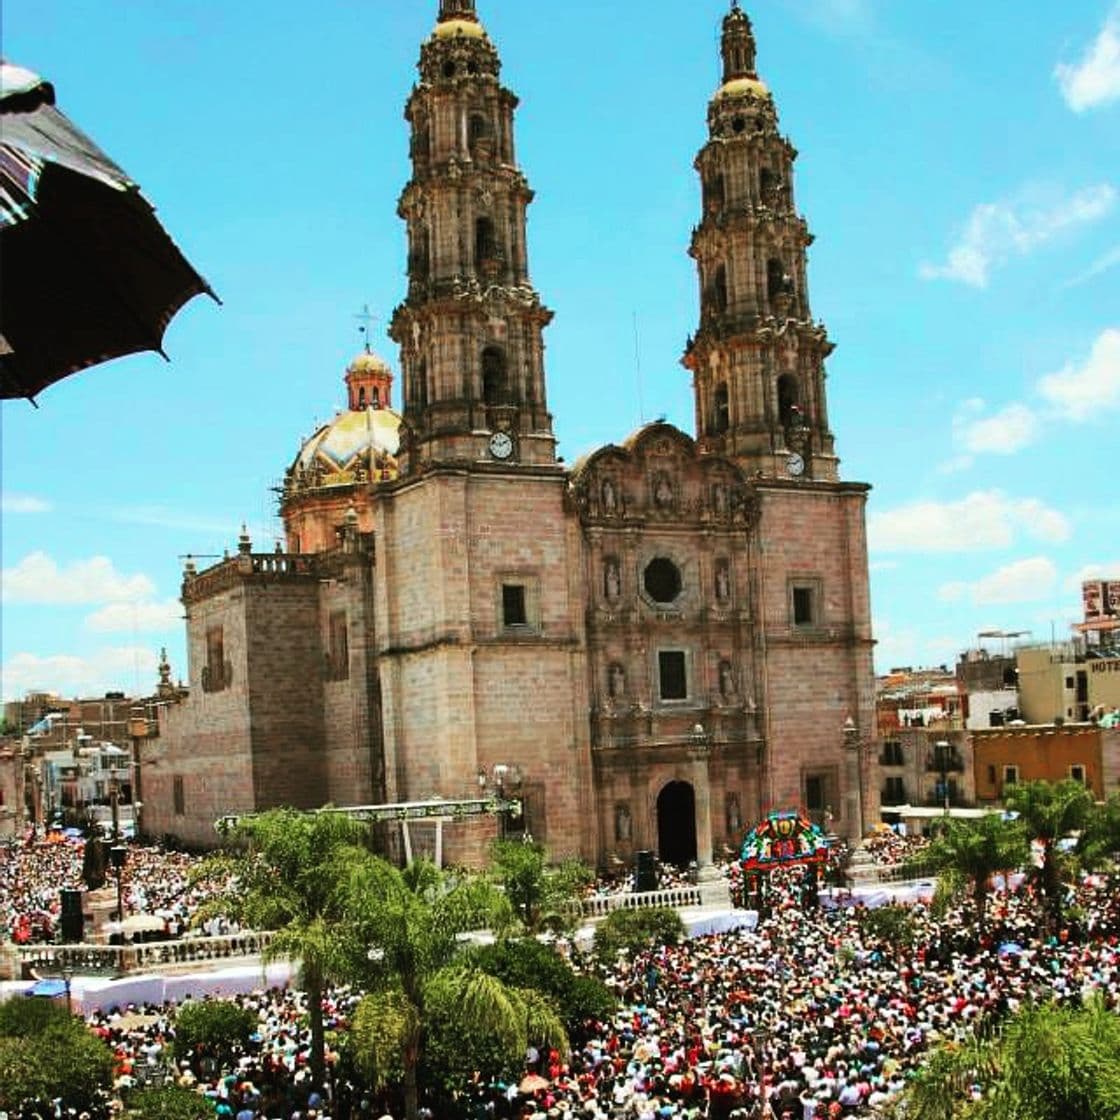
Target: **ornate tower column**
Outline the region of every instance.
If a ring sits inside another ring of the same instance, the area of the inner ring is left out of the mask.
[[[793,204],[793,164],[798,152],[780,133],[772,94],[757,75],[755,39],[749,19],[734,0],[722,30],[723,80],[708,108],[709,139],[694,161],[702,186],[702,217],[693,234],[689,253],[697,261],[701,311],[698,332],[689,341],[682,363],[693,372],[697,434],[702,450],[730,456],[751,473],[836,480],[837,466],[826,406],[824,359],[833,349],[823,326],[811,319],[805,253],[813,238]]]
[[[475,11],[474,0],[442,0],[437,25],[421,49],[418,81],[404,114],[411,127],[412,178],[401,196],[398,211],[408,228],[408,296],[394,313],[389,334],[400,345],[407,440],[403,449],[407,470],[416,470],[426,462],[495,460],[535,464],[555,462],[555,445],[545,389],[543,329],[552,318],[529,280],[525,215],[534,195],[517,165],[514,144],[515,95],[499,83],[500,59]]]

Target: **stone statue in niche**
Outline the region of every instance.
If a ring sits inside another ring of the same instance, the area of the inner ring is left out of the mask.
[[[621,664],[614,663],[609,667],[608,682],[609,696],[616,701],[625,697],[626,687],[625,672]]]
[[[615,815],[615,837],[617,842],[629,842],[631,835],[632,825],[630,811],[627,804],[621,803],[616,806]]]
[[[736,694],[733,669],[729,661],[724,660],[720,662],[719,669],[719,689],[721,697],[724,701],[731,699]]]
[[[741,811],[738,792],[731,792],[727,794],[726,807],[726,815],[727,831],[730,837],[736,837],[742,828],[742,822]]]
[[[671,480],[666,472],[659,472],[654,478],[653,495],[655,504],[659,509],[668,510],[673,506],[674,494]]]
[[[608,601],[613,602],[619,599],[621,592],[620,574],[618,561],[610,558],[606,563],[604,582],[605,593]]]
[[[609,478],[604,480],[602,487],[602,509],[605,514],[610,515],[614,515],[617,510],[617,497],[615,487],[613,481]]]
[[[716,596],[718,601],[722,603],[728,602],[731,596],[730,577],[728,566],[726,562],[722,562],[716,567],[715,584]]]
[[[716,483],[712,489],[712,508],[717,517],[723,517],[727,515],[729,506],[729,501],[727,487],[721,483]]]

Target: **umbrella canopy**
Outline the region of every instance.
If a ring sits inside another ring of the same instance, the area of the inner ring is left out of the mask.
[[[0,302],[0,398],[29,397],[71,373],[112,358],[145,350],[162,351],[162,336],[173,315],[193,296],[213,292],[170,239],[134,181],[54,107],[54,88],[31,72],[5,63],[0,66],[0,251],[3,257],[3,298]]]
[[[126,918],[120,924],[120,931],[124,933],[135,933],[161,931],[165,930],[165,923],[163,919],[151,914],[137,913]]]

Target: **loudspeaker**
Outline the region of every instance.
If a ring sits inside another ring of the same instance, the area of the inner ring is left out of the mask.
[[[634,888],[636,893],[654,891],[658,890],[658,874],[654,852],[647,850],[636,851],[634,858],[635,884]]]
[[[71,888],[61,889],[60,895],[61,903],[61,929],[62,941],[68,943],[82,942],[84,936],[83,891]]]

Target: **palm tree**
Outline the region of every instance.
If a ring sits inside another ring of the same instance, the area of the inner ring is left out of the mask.
[[[991,814],[977,820],[947,819],[929,847],[920,857],[923,868],[935,871],[939,876],[938,896],[943,900],[958,896],[967,890],[971,896],[979,929],[982,933],[985,927],[986,903],[990,880],[995,873],[1022,866],[1030,853],[1022,829],[1017,823],[1005,821],[999,814]]]
[[[1114,1120],[1120,1113],[1120,1020],[1098,995],[1081,1007],[1065,1008],[1049,1004],[1023,1007],[994,1037],[971,1036],[963,1043],[947,1043],[935,1051],[896,1104],[894,1114],[900,1120],[982,1120]],[[980,1087],[980,1099],[973,1099],[974,1085]]]
[[[1071,833],[1084,830],[1093,812],[1094,804],[1092,794],[1082,783],[1068,779],[1059,783],[1036,781],[1014,785],[1006,794],[1005,803],[1008,809],[1018,813],[1029,838],[1038,841],[1042,847],[1042,860],[1039,874],[1050,920],[1056,925],[1061,922],[1064,886],[1063,854],[1057,842]]]
[[[1115,860],[1120,850],[1120,792],[1101,805],[1094,806],[1075,850],[1078,860],[1084,868],[1092,869]]]
[[[240,820],[231,835],[245,845],[243,851],[216,856],[204,862],[196,873],[196,879],[224,871],[228,890],[204,904],[193,921],[199,925],[213,915],[227,915],[250,929],[276,931],[263,956],[264,961],[298,960],[307,1001],[312,1040],[311,1068],[318,1087],[325,1081],[323,995],[328,981],[344,978],[349,959],[344,912],[339,908],[336,873],[341,853],[367,842],[368,827],[337,812],[308,813],[290,809],[276,809]]]
[[[375,1085],[384,1085],[402,1075],[407,1120],[416,1120],[419,1105],[418,1072],[424,1053],[429,1016],[452,1013],[465,1038],[491,1037],[508,1052],[522,1054],[529,1041],[567,1050],[567,1036],[553,1003],[537,992],[507,987],[499,980],[466,963],[459,934],[484,927],[501,930],[508,927],[513,918],[508,900],[483,878],[455,878],[420,860],[402,871],[363,851],[352,852],[342,903],[355,921],[352,972],[367,991],[353,1019],[353,1038],[359,1063]]]

